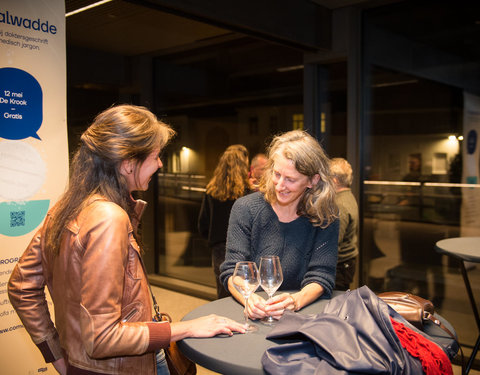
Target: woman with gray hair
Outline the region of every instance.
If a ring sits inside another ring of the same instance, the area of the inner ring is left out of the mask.
[[[272,255],[279,256],[283,270],[284,280],[280,288],[284,290],[298,290],[294,293],[282,293],[267,301],[257,294],[250,296],[247,308],[250,318],[260,319],[270,315],[279,320],[285,310],[298,310],[311,303],[321,296],[330,297],[335,281],[335,269],[337,261],[338,229],[337,210],[335,202],[335,191],[329,168],[329,160],[317,140],[304,131],[295,130],[276,136],[271,143],[268,150],[268,161],[265,173],[260,185],[260,191],[238,199],[233,206],[229,221],[226,258],[221,267],[221,280],[239,302],[243,302],[243,298],[234,287],[231,278],[237,261],[253,261],[259,264],[261,256]]]

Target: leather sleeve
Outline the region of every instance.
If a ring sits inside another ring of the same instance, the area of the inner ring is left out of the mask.
[[[167,347],[170,341],[170,324],[156,323],[152,328],[150,323],[145,321],[146,316],[151,317],[151,311],[146,311],[150,306],[140,306],[141,321],[127,322],[121,322],[121,309],[124,290],[124,277],[135,287],[129,293],[144,293],[145,276],[140,263],[131,259],[138,257],[130,243],[133,229],[126,213],[114,204],[105,203],[98,205],[84,221],[80,235],[83,252],[81,272],[82,285],[81,292],[80,320],[82,340],[87,352],[91,357],[96,358],[143,354],[152,348]]]
[[[11,304],[15,309],[25,328],[42,353],[46,362],[52,362],[63,356],[57,332],[50,316],[45,294],[45,283],[42,264],[41,237],[41,230],[38,230],[15,267],[10,277],[8,285],[8,293]]]

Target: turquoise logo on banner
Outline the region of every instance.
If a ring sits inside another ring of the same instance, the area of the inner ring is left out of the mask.
[[[50,204],[50,200],[31,200],[33,201],[21,202],[4,202],[0,203],[0,234],[12,237],[17,237],[28,233],[35,229],[43,220],[48,210]]]
[[[478,182],[478,177],[476,176],[467,176],[466,179],[466,183],[469,184],[477,184]]]
[[[32,137],[40,139],[37,132],[41,125],[43,120],[43,95],[41,87],[37,80],[30,74],[20,69],[14,68],[0,68],[0,137],[13,140],[18,140]]]

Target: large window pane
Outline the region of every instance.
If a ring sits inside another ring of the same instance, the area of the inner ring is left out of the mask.
[[[363,144],[364,178],[362,182],[363,196],[363,275],[367,283],[376,290],[404,290],[429,298],[435,303],[438,312],[451,322],[464,349],[472,348],[478,335],[477,327],[459,266],[458,261],[436,252],[434,247],[437,240],[460,236],[480,236],[480,191],[478,183],[479,148],[469,155],[467,144],[472,145],[471,131],[478,132],[480,106],[479,49],[474,47],[480,39],[477,17],[480,3],[474,2],[470,8],[458,3],[425,0],[420,1],[405,1],[371,9],[363,13],[364,89]],[[480,302],[480,268],[478,264],[466,264],[476,300]]]
[[[464,330],[465,324],[459,324],[468,321],[474,327],[474,319],[457,262],[435,251],[435,243],[442,239],[462,235],[461,217],[462,203],[467,204],[461,185],[462,179],[463,93],[460,89],[413,76],[372,67],[371,104],[368,117],[369,131],[364,137],[369,147],[365,150],[366,169],[368,173],[364,182],[363,225],[364,276],[367,282],[375,291],[392,290],[406,291],[432,300],[437,308],[458,330],[462,342],[473,344],[478,333],[474,330]],[[480,268],[470,265],[469,276],[477,296],[479,291]],[[478,188],[472,186],[474,196],[479,197]]]
[[[155,92],[154,91],[156,113],[165,114],[168,121],[179,134],[165,152],[163,171],[158,174],[158,218],[157,269],[161,275],[177,278],[205,285],[215,286],[214,274],[211,265],[211,256],[206,240],[199,235],[197,229],[197,219],[204,189],[212,175],[220,154],[231,144],[242,144],[246,146],[251,156],[264,151],[273,134],[303,126],[303,52],[247,37],[238,37],[226,42],[199,49],[174,53],[156,58],[154,62]]]

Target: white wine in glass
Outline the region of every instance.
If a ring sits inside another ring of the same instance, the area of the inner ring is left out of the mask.
[[[262,256],[260,262],[259,270],[260,276],[260,282],[263,289],[267,294],[270,300],[281,285],[283,281],[283,275],[281,266],[280,261],[278,256]],[[268,316],[264,318],[263,317],[262,322],[266,324],[271,324],[275,323],[275,319],[271,316]]]
[[[235,270],[232,277],[232,281],[235,288],[242,294],[245,299],[244,317],[245,323],[245,328],[247,332],[257,331],[258,327],[249,323],[248,318],[248,299],[253,292],[258,288],[260,282],[258,269],[255,262],[247,261],[243,261],[241,262],[237,262],[236,265]]]

